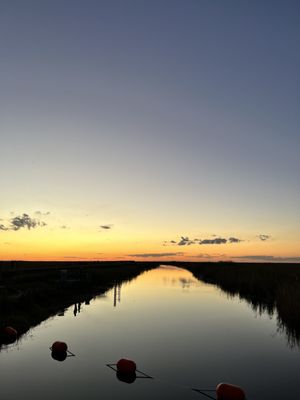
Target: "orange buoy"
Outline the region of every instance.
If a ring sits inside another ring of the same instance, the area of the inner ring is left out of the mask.
[[[68,348],[66,343],[64,342],[57,341],[53,343],[51,349],[53,353],[66,353]]]
[[[9,344],[9,343],[13,343],[17,338],[17,330],[9,326],[2,329],[1,335],[3,342]]]
[[[217,396],[217,400],[245,400],[246,396],[244,390],[238,386],[230,384],[225,383],[221,383],[217,385],[216,390]]]
[[[126,359],[120,359],[117,363],[117,371],[122,374],[135,374],[136,368],[136,364],[134,361]]]

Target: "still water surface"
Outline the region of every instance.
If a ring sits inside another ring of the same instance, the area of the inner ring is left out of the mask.
[[[101,399],[208,399],[203,395],[192,391],[191,388],[212,389],[220,382],[230,382],[242,386],[250,400],[269,399],[299,399],[300,348],[289,349],[285,336],[277,331],[276,322],[266,314],[256,315],[247,303],[236,298],[229,298],[216,287],[196,280],[190,272],[179,268],[162,266],[142,274],[136,279],[92,300],[89,305],[74,306],[34,328],[16,344],[10,346],[0,352],[1,399],[55,400],[80,399],[96,400]],[[139,369],[155,379],[137,378],[132,385],[119,381],[114,371],[107,367],[106,363],[113,363],[123,357],[135,360]],[[51,357],[49,346],[56,340],[65,341],[76,357],[69,357],[63,362],[54,361]],[[214,392],[206,392],[214,397]]]

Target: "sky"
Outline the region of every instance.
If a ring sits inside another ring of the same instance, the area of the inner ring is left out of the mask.
[[[247,261],[300,261],[300,112],[300,51],[300,2],[296,0],[215,0],[2,0],[0,9],[0,260],[105,260],[110,259],[214,261],[224,260]]]

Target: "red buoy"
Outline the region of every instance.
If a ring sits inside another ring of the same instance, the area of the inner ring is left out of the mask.
[[[4,328],[3,328],[1,333],[2,341],[7,344],[12,343],[17,339],[17,330],[11,327],[6,327]]]
[[[242,388],[239,387],[231,384],[223,383],[221,383],[217,385],[216,390],[217,396],[217,400],[245,400],[245,397],[246,399],[245,393]]]
[[[117,363],[117,371],[122,374],[135,374],[136,368],[136,364],[134,361],[126,359],[120,359]]]
[[[68,348],[66,343],[64,342],[57,341],[53,343],[51,349],[53,353],[66,353]]]

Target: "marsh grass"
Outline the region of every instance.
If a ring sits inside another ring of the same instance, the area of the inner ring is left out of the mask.
[[[134,279],[141,273],[158,265],[151,263],[70,263],[22,263],[12,265],[2,263],[1,267],[0,300],[0,328],[7,326],[13,326],[18,332],[19,337],[26,333],[29,329],[51,316],[76,303],[88,303],[93,297],[103,294],[114,286]]]
[[[236,296],[247,301],[254,311],[261,313],[266,312],[271,316],[276,315],[278,330],[285,333],[290,347],[300,346],[300,264],[282,264],[268,263],[254,264],[247,263],[242,264],[234,263],[181,263],[180,266],[190,270],[196,278],[206,282],[213,283],[230,296]]]

